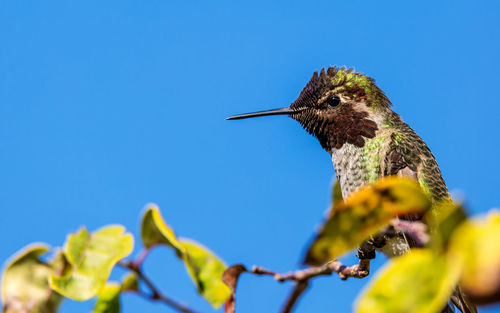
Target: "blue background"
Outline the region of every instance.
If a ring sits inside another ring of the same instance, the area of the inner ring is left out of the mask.
[[[143,206],[150,201],[158,203],[167,222],[182,236],[198,239],[229,263],[257,264],[280,271],[296,269],[304,248],[328,206],[334,173],[328,153],[294,121],[283,116],[233,122],[223,120],[229,115],[289,105],[294,100],[313,72],[331,65],[349,65],[375,78],[394,104],[394,109],[424,138],[435,155],[449,187],[457,198],[465,198],[471,213],[477,214],[499,205],[498,188],[499,167],[498,108],[500,36],[499,4],[495,1],[189,1],[167,0],[133,1],[37,1],[0,0],[0,8],[0,226],[2,262],[26,244],[39,240],[60,247],[68,234],[85,224],[91,231],[110,223],[121,223],[136,235]],[[144,266],[164,292],[206,313],[212,310],[205,300],[198,296],[182,265],[167,248],[158,248],[152,252]],[[317,278],[297,308],[297,312],[349,312],[355,296],[367,280],[340,281],[338,277]],[[238,312],[277,312],[291,287],[268,278],[243,275],[237,294]],[[150,303],[133,295],[123,296],[124,312],[170,312],[163,304]],[[65,301],[61,312],[86,312],[92,309],[93,302]],[[112,277],[119,278],[124,272],[116,271]],[[494,313],[495,307],[481,310]],[[376,267],[385,260],[379,256]]]

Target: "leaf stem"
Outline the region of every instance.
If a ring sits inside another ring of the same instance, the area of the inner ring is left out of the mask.
[[[135,259],[134,266],[137,268],[141,268],[143,262],[147,256],[148,254],[151,250],[151,248],[144,248],[140,253],[136,260]]]

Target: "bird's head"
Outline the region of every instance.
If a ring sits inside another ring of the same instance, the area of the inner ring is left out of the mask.
[[[230,119],[239,119],[262,116],[275,115],[288,115],[299,122],[309,133],[317,137],[322,147],[329,151],[342,147],[346,142],[360,147],[364,145],[366,138],[373,138],[384,117],[390,110],[391,103],[381,90],[376,85],[374,80],[360,73],[356,73],[351,69],[330,67],[326,72],[323,68],[319,75],[315,72],[298,97],[289,107],[278,109],[238,115],[227,118]]]

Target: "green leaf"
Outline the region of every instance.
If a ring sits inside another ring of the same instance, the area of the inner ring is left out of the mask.
[[[217,256],[197,242],[183,238],[180,241],[186,252],[184,259],[187,269],[189,273],[196,285],[199,292],[214,308],[218,308],[227,301],[232,291],[222,281],[222,276],[226,268],[226,266]]]
[[[429,249],[414,249],[408,254],[395,258],[387,265],[378,272],[357,301],[355,308],[355,313],[419,313],[423,312],[430,313],[439,313],[445,306],[458,280],[460,273],[460,267],[457,262],[450,262],[443,256],[437,255]]]
[[[180,257],[184,254],[184,250],[182,246],[177,239],[173,231],[165,222],[161,215],[159,208],[154,204],[148,205],[143,217],[141,225],[141,235],[143,243],[146,248],[150,248],[155,245],[162,244],[169,246],[175,249],[176,253]]]
[[[22,249],[17,255],[6,267],[2,276],[2,300],[4,313],[25,312],[40,312],[49,313],[56,312],[59,305],[63,298],[58,294],[50,289],[48,283],[48,279],[51,274],[61,269],[40,260],[39,257],[49,251],[48,245],[40,244],[34,244]]]
[[[184,261],[189,273],[196,285],[199,293],[216,308],[220,307],[229,297],[231,293],[230,289],[222,282],[221,278],[226,266],[217,256],[197,242],[186,239],[178,240],[173,231],[165,222],[161,215],[159,208],[154,204],[150,204],[147,208],[142,220],[141,227],[141,236],[145,247],[150,248],[155,245],[162,244],[174,248],[178,257]]]
[[[487,304],[496,302],[500,302],[500,212],[492,210],[486,218],[480,219],[468,220],[458,227],[451,238],[449,250],[448,252],[450,259],[457,260],[463,264],[463,271],[460,284],[461,286],[475,303],[482,304]]]
[[[319,265],[334,259],[347,252],[357,247],[364,241],[378,232],[397,216],[412,213],[422,213],[429,209],[430,201],[421,189],[417,182],[411,179],[391,176],[380,180],[374,184],[366,186],[343,202],[333,205],[328,219],[309,248],[304,262],[308,264]]]
[[[135,272],[130,272],[122,279],[122,283],[121,286],[122,291],[133,291],[135,292],[139,290],[138,285],[138,279],[137,274],[133,273]]]
[[[93,312],[94,313],[120,313],[120,298],[121,286],[116,283],[108,283],[102,289],[99,293]]]
[[[430,226],[431,234],[431,246],[439,251],[445,250],[447,248],[451,235],[460,224],[467,219],[465,212],[461,206],[454,203],[451,200],[447,199],[433,205],[432,209],[425,216],[426,223]]]
[[[334,185],[332,189],[332,204],[334,205],[343,201],[343,199],[341,187],[340,182],[337,180],[335,180]]]
[[[97,231],[91,234],[83,227],[78,233],[69,235],[64,248],[64,254],[70,265],[70,267],[64,275],[59,276],[51,275],[49,280],[51,288],[65,296],[77,300],[86,300],[95,296],[104,286],[110,274],[112,269],[119,260],[130,254],[133,248],[133,238],[131,234],[125,232],[124,226],[108,226]]]

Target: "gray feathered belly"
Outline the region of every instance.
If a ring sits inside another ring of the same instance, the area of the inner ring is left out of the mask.
[[[366,164],[376,162],[380,160],[367,160],[367,158],[377,158],[376,154],[367,155],[363,149],[350,144],[345,144],[339,149],[333,149],[331,152],[332,160],[337,180],[339,181],[344,199],[350,194],[358,190],[364,185],[381,176],[381,172],[380,167],[366,166]],[[385,246],[376,250],[382,252],[389,258],[401,255],[409,251],[409,246],[406,238],[402,235],[392,236],[386,239]]]
[[[407,241],[402,234],[398,236],[390,238],[387,239],[385,245],[381,248],[376,250],[382,252],[389,258],[402,255],[409,251],[411,249],[410,248]]]

